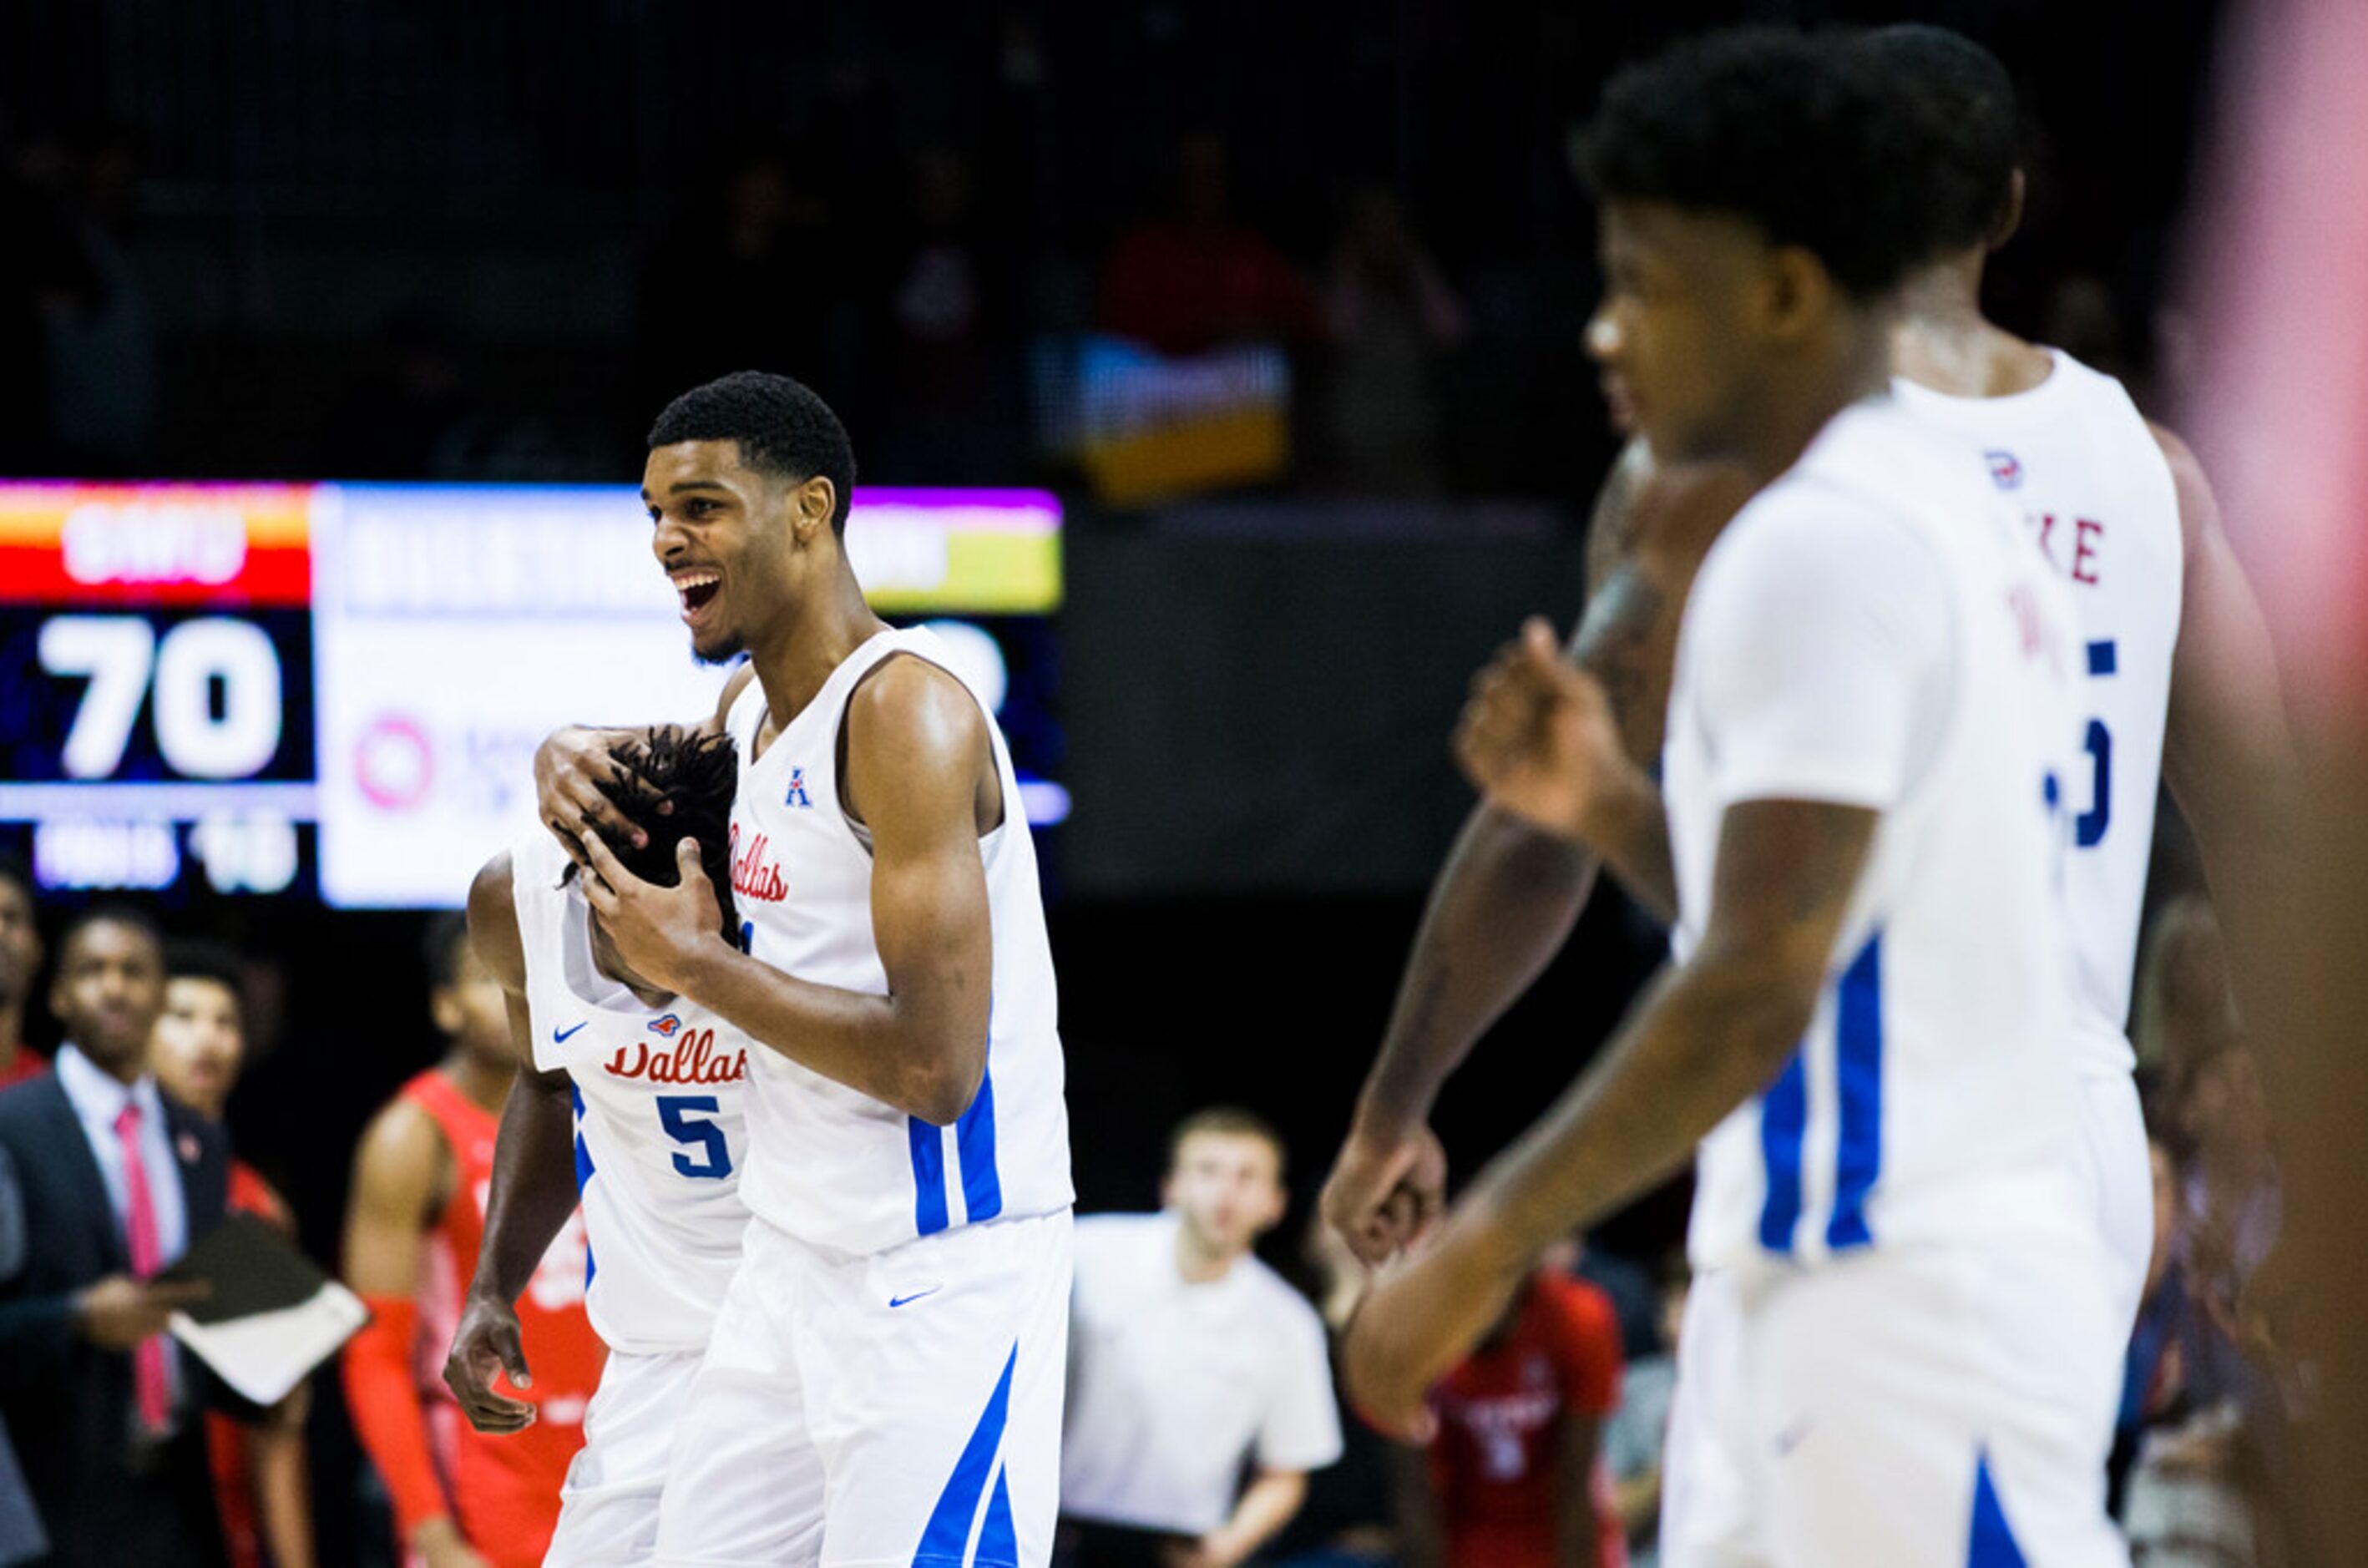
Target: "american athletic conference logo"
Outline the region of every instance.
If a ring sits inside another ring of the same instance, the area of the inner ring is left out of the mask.
[[[1992,449],[1985,454],[1990,474],[1998,489],[2009,491],[2019,489],[2023,480],[2023,469],[2014,452],[2001,449]]]
[[[811,801],[804,784],[803,766],[792,767],[784,797],[785,804],[791,807],[811,809]]]

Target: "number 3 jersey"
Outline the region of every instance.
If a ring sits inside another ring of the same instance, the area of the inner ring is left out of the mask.
[[[936,1127],[765,1048],[752,1051],[748,1113],[751,1161],[744,1195],[753,1215],[817,1249],[860,1256],[973,1222],[1055,1213],[1072,1203],[1056,989],[1032,843],[1008,749],[988,715],[1004,820],[978,840],[993,949],[985,1070],[971,1105],[952,1126]],[[872,926],[872,853],[869,833],[844,812],[838,791],[839,735],[849,700],[867,675],[894,655],[907,654],[952,672],[947,647],[925,629],[878,632],[846,658],[759,756],[755,744],[768,710],[759,683],[751,681],[726,715],[742,769],[732,816],[733,879],[745,947],[754,957],[797,979],[873,996],[890,992]]]
[[[748,1050],[746,1037],[708,1011],[677,996],[654,1008],[598,969],[592,955],[590,908],[574,880],[562,884],[568,858],[549,835],[536,832],[512,848],[514,902],[525,959],[535,1067],[567,1073],[574,1085],[575,1163],[587,1238],[586,1303],[593,1327],[612,1349],[643,1355],[702,1349],[739,1256],[747,1213],[738,1187],[745,1142],[743,1104]]]
[[[2125,1074],[2134,1063],[2126,1034],[2182,595],[2183,540],[2172,476],[2160,446],[2120,381],[2053,350],[2055,369],[2039,386],[2008,397],[1958,398],[1897,381],[1894,392],[1907,412],[1979,448],[1997,490],[2019,509],[2050,562],[2068,583],[2082,637],[2082,752],[2067,785],[2075,843],[2064,889],[2078,972],[2076,1062],[2085,1075]]]

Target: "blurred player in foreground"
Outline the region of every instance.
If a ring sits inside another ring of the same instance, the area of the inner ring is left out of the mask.
[[[1423,1432],[1422,1390],[1475,1340],[1547,1243],[1662,1180],[1703,1142],[1695,1252],[1738,1275],[1743,1309],[1727,1364],[1729,1490],[1697,1517],[1704,1561],[1953,1564],[2020,1550],[2065,1564],[2120,1561],[2100,1485],[2116,1319],[2070,1176],[2074,1107],[2056,892],[2064,780],[2073,767],[2075,631],[2067,597],[1992,494],[1977,459],[1896,410],[1886,392],[1893,290],[1923,252],[1940,186],[1933,118],[1829,43],[1741,34],[1687,48],[1614,83],[1584,158],[1602,208],[1607,290],[1588,338],[1642,435],[1672,461],[1725,459],[1766,486],[1717,540],[1692,585],[1681,627],[1666,748],[1667,823],[1602,820],[1653,791],[1624,754],[1600,686],[1562,661],[1547,627],[1535,622],[1481,682],[1457,740],[1463,765],[1497,804],[1570,838],[1666,852],[1678,897],[1679,960],[1554,1114],[1477,1182],[1426,1256],[1380,1280],[1348,1340],[1351,1392],[1385,1426]]]
[[[586,895],[630,969],[730,1020],[753,1040],[747,1088],[746,1244],[677,1436],[660,1521],[661,1561],[1045,1562],[1054,1526],[1070,1279],[1070,1181],[1055,988],[1032,841],[1000,730],[927,629],[892,630],[867,607],[843,546],[856,464],[844,427],[813,391],[785,377],[746,371],[690,391],[663,411],[651,432],[643,487],[656,557],[677,587],[694,654],[712,663],[750,656],[724,688],[717,723],[740,757],[730,866],[742,937],[736,947],[715,929],[715,893],[687,840],[677,886],[656,887],[626,869],[596,828],[633,834],[598,787],[610,770],[598,733],[561,732],[537,755],[541,815],[588,864]]]
[[[302,1385],[260,1426],[249,1426],[221,1413],[209,1413],[207,1426],[218,1502],[233,1568],[310,1568],[314,1560],[309,1467],[303,1432],[311,1403],[309,1385]],[[236,954],[213,944],[170,942],[165,947],[166,979],[163,1007],[152,1032],[148,1065],[165,1092],[220,1124],[245,1064],[246,1047],[241,979]],[[228,1209],[262,1219],[295,1244],[296,1222],[285,1201],[253,1166],[233,1156],[228,1167]]]
[[[25,1013],[40,970],[44,950],[37,929],[35,891],[30,870],[13,857],[0,854],[0,1089],[48,1072],[50,1063],[24,1042],[23,1027]]]
[[[501,983],[472,951],[464,921],[451,915],[436,920],[428,937],[432,1017],[450,1047],[441,1063],[414,1078],[369,1126],[359,1153],[345,1234],[345,1280],[371,1307],[372,1320],[346,1347],[346,1394],[358,1436],[380,1471],[393,1505],[398,1535],[411,1560],[436,1568],[540,1564],[559,1514],[563,1481],[582,1440],[584,1415],[601,1371],[602,1350],[584,1311],[586,1262],[580,1222],[571,1217],[535,1270],[520,1306],[522,1353],[534,1370],[534,1426],[511,1437],[471,1431],[439,1377],[461,1310],[462,1290],[477,1267],[492,1177],[497,1119],[517,1066]]]
[[[585,1446],[571,1464],[547,1565],[649,1561],[672,1439],[730,1278],[739,1263],[747,1211],[739,1196],[746,1039],[705,1010],[643,980],[623,963],[578,883],[577,869],[549,834],[537,830],[481,870],[471,892],[469,923],[475,952],[503,986],[520,1068],[503,1115],[483,1245],[444,1377],[479,1431],[515,1434],[535,1420],[535,1408],[494,1388],[497,1373],[525,1387],[531,1377],[515,1303],[581,1197],[586,1242],[586,1310],[609,1354],[584,1424]],[[672,833],[692,838],[713,887],[729,885],[729,815],[738,769],[729,740],[678,728],[617,744],[611,799],[637,824],[670,830],[641,848],[619,846],[620,859],[653,883],[670,886],[677,874]],[[728,900],[712,913],[718,930],[734,930]]]

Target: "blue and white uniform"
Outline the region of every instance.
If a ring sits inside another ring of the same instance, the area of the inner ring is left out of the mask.
[[[592,1325],[610,1352],[585,1420],[586,1444],[570,1467],[549,1564],[646,1563],[655,1550],[659,1506],[676,1424],[683,1413],[723,1293],[738,1265],[748,1214],[740,1196],[747,1041],[734,1028],[679,996],[653,1007],[598,968],[591,945],[591,912],[556,841],[538,831],[511,849],[513,901],[524,954],[535,1068],[569,1074],[575,1105],[575,1164],[587,1243],[586,1304]]]
[[[2125,1323],[2135,1320],[2154,1236],[2151,1170],[2127,1030],[2183,588],[2184,540],[2174,483],[2161,447],[2121,382],[2053,349],[2054,371],[2034,389],[1990,399],[1952,397],[1899,381],[1894,390],[1906,411],[1976,446],[2002,495],[2022,512],[2032,533],[2069,586],[2083,641],[2082,752],[2066,803],[2075,815],[2075,846],[2064,888],[2077,966],[2075,1061],[2082,1095],[2082,1137],[2076,1165],[2118,1267],[2118,1307]]]
[[[1068,1144],[1054,981],[1032,846],[1007,744],[988,715],[1005,819],[980,840],[994,954],[985,1074],[971,1106],[952,1127],[936,1128],[761,1047],[751,1051],[746,1256],[728,1292],[677,1447],[661,1521],[660,1560],[668,1562],[1041,1564],[1049,1559],[1056,1504],[1071,1260]],[[882,662],[902,654],[953,670],[934,635],[916,630],[882,631],[853,652],[776,737],[759,746],[768,710],[754,681],[726,716],[742,764],[733,819],[733,879],[745,944],[753,956],[801,980],[875,995],[889,990],[871,925],[872,861],[868,832],[841,808],[838,741],[850,697]]]
[[[1812,800],[1880,813],[1810,1027],[1792,1062],[1703,1142],[1690,1248],[1704,1286],[1728,1294],[1711,1343],[1697,1343],[1690,1311],[1682,1380],[1710,1397],[1665,1562],[1788,1567],[1864,1562],[1903,1568],[2026,1561],[2083,1567],[2126,1562],[2103,1509],[2102,1476],[2113,1317],[2093,1225],[2070,1174],[2077,1131],[2063,878],[2077,746],[2080,642],[2065,586],[2034,554],[1970,452],[1881,400],[1838,415],[1790,471],[1747,506],[1704,558],[1681,624],[1663,767],[1683,960],[1707,920],[1725,812],[1754,800]]]

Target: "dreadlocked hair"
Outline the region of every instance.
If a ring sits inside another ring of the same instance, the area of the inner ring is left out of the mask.
[[[636,848],[624,835],[604,830],[602,839],[630,872],[651,884],[672,887],[679,881],[676,845],[686,836],[698,843],[701,869],[717,895],[723,928],[729,937],[737,934],[731,889],[731,809],[737,784],[737,756],[731,737],[679,726],[661,726],[620,739],[609,747],[613,774],[598,781],[602,793],[633,826],[643,829],[648,843]],[[563,877],[573,877],[576,869],[572,860]]]

